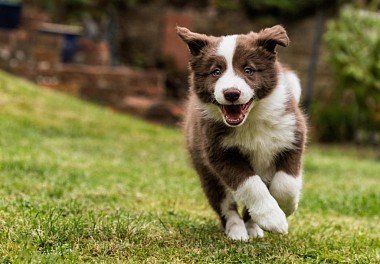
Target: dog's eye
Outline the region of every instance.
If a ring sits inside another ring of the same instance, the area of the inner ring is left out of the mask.
[[[244,70],[245,74],[248,75],[252,75],[254,71],[253,69],[249,67],[245,67]]]
[[[221,74],[221,70],[218,68],[214,70],[210,73],[214,76],[220,76]]]

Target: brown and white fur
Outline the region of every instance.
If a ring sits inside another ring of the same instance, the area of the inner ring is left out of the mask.
[[[257,33],[251,32],[245,35],[237,35],[216,37],[195,33],[181,27],[177,28],[178,35],[188,45],[191,55],[189,64],[190,74],[190,93],[184,123],[187,145],[194,166],[200,177],[203,188],[211,206],[219,216],[223,227],[228,237],[235,240],[247,240],[251,237],[263,237],[263,230],[284,234],[288,232],[288,225],[286,217],[297,209],[302,183],[302,155],[306,138],[306,128],[305,119],[298,106],[301,90],[299,81],[296,74],[284,68],[276,59],[276,45],[286,46],[290,43],[286,32],[282,26],[277,25],[263,30]],[[237,201],[245,206],[242,219],[237,210]]]

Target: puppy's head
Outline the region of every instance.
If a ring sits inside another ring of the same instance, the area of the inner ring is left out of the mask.
[[[251,32],[245,35],[234,35],[218,37],[209,36],[202,34],[192,32],[186,28],[181,27],[177,27],[177,32],[183,41],[187,44],[191,54],[190,63],[189,62],[191,72],[192,88],[201,101],[205,104],[212,105],[218,108],[225,124],[232,127],[242,125],[246,119],[255,101],[265,98],[275,87],[277,83],[277,78],[276,53],[275,49],[277,45],[286,46],[290,43],[285,30],[282,26],[277,25],[273,27],[265,29],[257,33]]]

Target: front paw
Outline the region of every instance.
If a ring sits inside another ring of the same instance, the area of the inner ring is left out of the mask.
[[[250,214],[254,222],[258,224],[262,229],[276,233],[287,234],[288,230],[288,224],[284,213],[278,205],[274,199],[268,201],[263,204],[260,209],[254,209],[250,210]]]
[[[251,218],[249,221],[245,223],[245,224],[249,237],[256,238],[260,238],[264,237],[264,232],[256,223],[255,224]]]
[[[233,240],[247,241],[249,238],[246,228],[243,221],[240,218],[239,220],[241,221],[235,221],[231,222],[227,221],[225,232],[228,237]]]

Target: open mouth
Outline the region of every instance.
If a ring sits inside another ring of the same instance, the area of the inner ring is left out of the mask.
[[[244,104],[220,105],[220,108],[224,116],[224,118],[228,125],[235,126],[239,125],[243,122],[246,116],[253,99],[251,99],[248,103]]]

